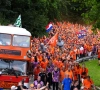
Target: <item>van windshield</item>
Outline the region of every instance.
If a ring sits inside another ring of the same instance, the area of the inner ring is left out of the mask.
[[[1,34],[0,32],[0,45],[5,45],[3,46],[11,45],[11,35],[7,34]]]
[[[15,35],[13,37],[13,46],[25,47],[29,47],[30,45],[30,37],[28,36]]]
[[[11,60],[0,59],[0,71],[2,71],[2,74],[6,74],[13,75],[15,73],[13,73],[14,71],[17,75],[18,73],[18,76],[20,76],[24,74],[25,76],[26,72],[26,68],[27,62],[23,61]],[[11,72],[12,70],[13,72]]]

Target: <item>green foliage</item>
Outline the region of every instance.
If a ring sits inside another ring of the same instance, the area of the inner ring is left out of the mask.
[[[82,10],[81,16],[82,16],[84,21],[86,22],[84,23],[91,25],[89,24],[93,25],[93,31],[97,31],[96,30],[98,27],[100,30],[100,16],[99,18],[100,12],[100,0],[72,0],[73,2],[78,3],[79,1],[80,5],[77,9],[76,7],[75,10],[79,10],[77,11]]]
[[[45,26],[50,22],[55,20],[60,21],[67,20],[67,21],[83,23],[83,20],[87,23],[85,24],[93,24],[93,30],[97,29],[95,28],[100,28],[100,16],[99,18],[100,13],[99,11],[100,5],[100,1],[98,0],[0,0],[0,23],[4,25],[11,24],[11,23],[13,24],[20,13],[22,17],[22,24],[23,28],[25,28],[31,32],[33,36],[41,36],[47,33],[45,31]],[[82,19],[82,17],[83,17],[85,18]]]
[[[6,24],[10,23],[10,21],[5,19],[5,17],[1,12],[0,15],[0,25],[8,25]]]
[[[80,0],[65,0],[64,4],[63,5],[67,4],[66,5],[67,11],[66,9],[67,13],[65,16],[66,16],[66,20],[67,20],[74,23],[78,22],[79,23],[83,23],[82,17],[81,14],[85,12],[86,12],[84,5],[84,3],[81,3],[84,1]]]
[[[62,16],[64,16],[64,12],[66,12],[66,6],[62,4],[65,4],[60,0],[0,0],[0,13],[1,11],[0,18],[1,18],[0,23],[3,24],[7,24],[11,23],[13,24],[20,13],[22,16],[22,27],[25,28],[31,32],[33,36],[41,36],[47,33],[45,31],[45,27],[49,22],[54,21],[54,19],[58,20],[62,20]],[[61,9],[63,8],[64,10]]]
[[[93,81],[96,86],[100,86],[100,66],[98,64],[98,60],[89,60],[91,61],[86,61],[85,64],[89,71],[89,74]]]

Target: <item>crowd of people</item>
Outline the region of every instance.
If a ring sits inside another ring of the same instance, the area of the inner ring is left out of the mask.
[[[88,73],[88,69],[83,62],[81,66],[77,61],[76,63],[76,59],[82,58],[88,56],[96,55],[98,51],[99,66],[100,64],[100,52],[99,48],[100,46],[99,39],[100,33],[98,32],[95,36],[93,33],[91,29],[91,26],[83,26],[79,24],[75,24],[67,22],[56,22],[58,23],[53,23],[53,28],[49,33],[48,37],[44,36],[41,38],[36,38],[34,37],[32,41],[32,49],[31,47],[32,55],[31,66],[32,64],[31,72],[32,70],[34,77],[34,81],[32,85],[31,83],[31,89],[29,90],[90,90],[94,89],[95,90],[95,86],[93,82]],[[80,38],[78,38],[79,35],[82,30],[84,30],[84,37]],[[56,34],[58,38],[57,39],[55,43],[54,40],[50,42],[50,41]],[[61,41],[61,45],[60,43]],[[23,88],[21,89],[23,90]],[[21,87],[21,84],[20,85]]]

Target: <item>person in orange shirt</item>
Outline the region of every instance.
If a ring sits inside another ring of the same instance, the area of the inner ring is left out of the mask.
[[[72,60],[76,60],[76,56],[77,52],[76,54],[77,49],[72,47],[73,48],[71,52],[70,53]]]
[[[87,45],[84,41],[84,53],[85,55],[83,56],[87,56]]]
[[[74,51],[76,53],[74,55],[76,56],[74,57],[76,61],[78,54],[78,50],[75,44],[73,52]]]
[[[40,63],[42,61],[42,57],[41,50],[38,54],[37,52],[37,57]]]
[[[73,60],[74,60],[76,55],[74,51],[72,50],[70,51],[70,55],[72,59]]]
[[[75,63],[75,69],[78,77],[79,87],[81,86],[81,73],[80,75],[81,65],[80,67],[79,63]]]
[[[36,80],[38,76],[39,72],[40,74],[40,69],[41,69],[39,64],[38,63],[37,67],[35,67],[33,71],[34,75],[34,79]]]
[[[43,68],[45,71],[48,63],[48,60],[45,58],[47,57],[43,58],[43,59],[40,64],[41,68]]]
[[[53,64],[59,68],[60,70],[61,68],[63,65],[63,64],[61,60],[61,58],[57,59],[56,58],[53,62]]]
[[[66,71],[68,69],[69,65],[68,60],[66,60],[63,62],[63,66],[64,64]]]
[[[66,55],[66,59],[69,61],[71,57],[69,53],[67,51]]]
[[[64,80],[65,74],[65,67],[64,65],[60,71],[60,82],[62,82],[63,78]]]
[[[92,46],[89,44],[87,48],[88,52],[87,51],[89,57],[90,55],[91,57],[92,50]]]
[[[53,61],[52,61],[55,66],[57,66],[58,61],[57,58],[53,58]]]
[[[72,81],[73,79],[73,73],[70,66],[69,65],[68,70],[65,71],[65,75],[66,73]]]
[[[60,70],[61,69],[63,65],[62,60],[60,57],[58,60],[57,66]]]
[[[80,70],[81,78],[84,79],[87,77],[88,73],[88,69],[86,68],[84,63],[83,62],[82,67]]]
[[[95,90],[96,90],[96,89],[93,83],[92,79],[90,79],[90,76],[87,76],[87,78],[83,80],[83,82],[82,86],[83,90],[93,90],[91,89]]]
[[[74,64],[72,67],[73,77],[74,82],[76,80],[78,80],[77,69],[76,71]]]

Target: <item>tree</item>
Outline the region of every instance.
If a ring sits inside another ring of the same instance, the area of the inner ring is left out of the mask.
[[[80,6],[77,8],[77,10],[83,10],[83,12],[81,13],[81,15],[83,18],[84,21],[85,21],[85,24],[92,25],[93,27],[92,30],[95,31],[97,30],[97,28],[100,29],[100,17],[99,16],[100,15],[100,12],[99,12],[100,10],[99,9],[100,9],[100,1],[99,0],[71,0],[76,3],[78,2],[80,3]],[[75,9],[76,9],[76,8]]]
[[[23,28],[25,28],[31,32],[33,36],[40,36],[45,34],[46,33],[45,30],[45,26],[50,22],[56,20],[54,19],[58,20],[62,20],[62,19],[66,12],[66,7],[63,2],[67,0],[64,0],[62,3],[62,0],[0,0],[0,23],[3,24],[7,25],[7,24],[11,23],[13,24],[20,13],[22,17],[22,24]]]
[[[3,24],[7,25],[7,24],[11,23],[13,24],[20,13],[22,17],[22,24],[23,28],[25,28],[31,32],[33,36],[41,36],[47,33],[45,31],[45,26],[50,22],[55,20],[60,21],[66,20],[69,21],[67,20],[74,22],[78,22],[82,20],[81,13],[83,16],[87,15],[82,13],[86,13],[87,9],[86,11],[85,7],[89,9],[91,7],[87,7],[85,2],[86,2],[85,0],[81,1],[83,0],[0,0],[0,23]]]

